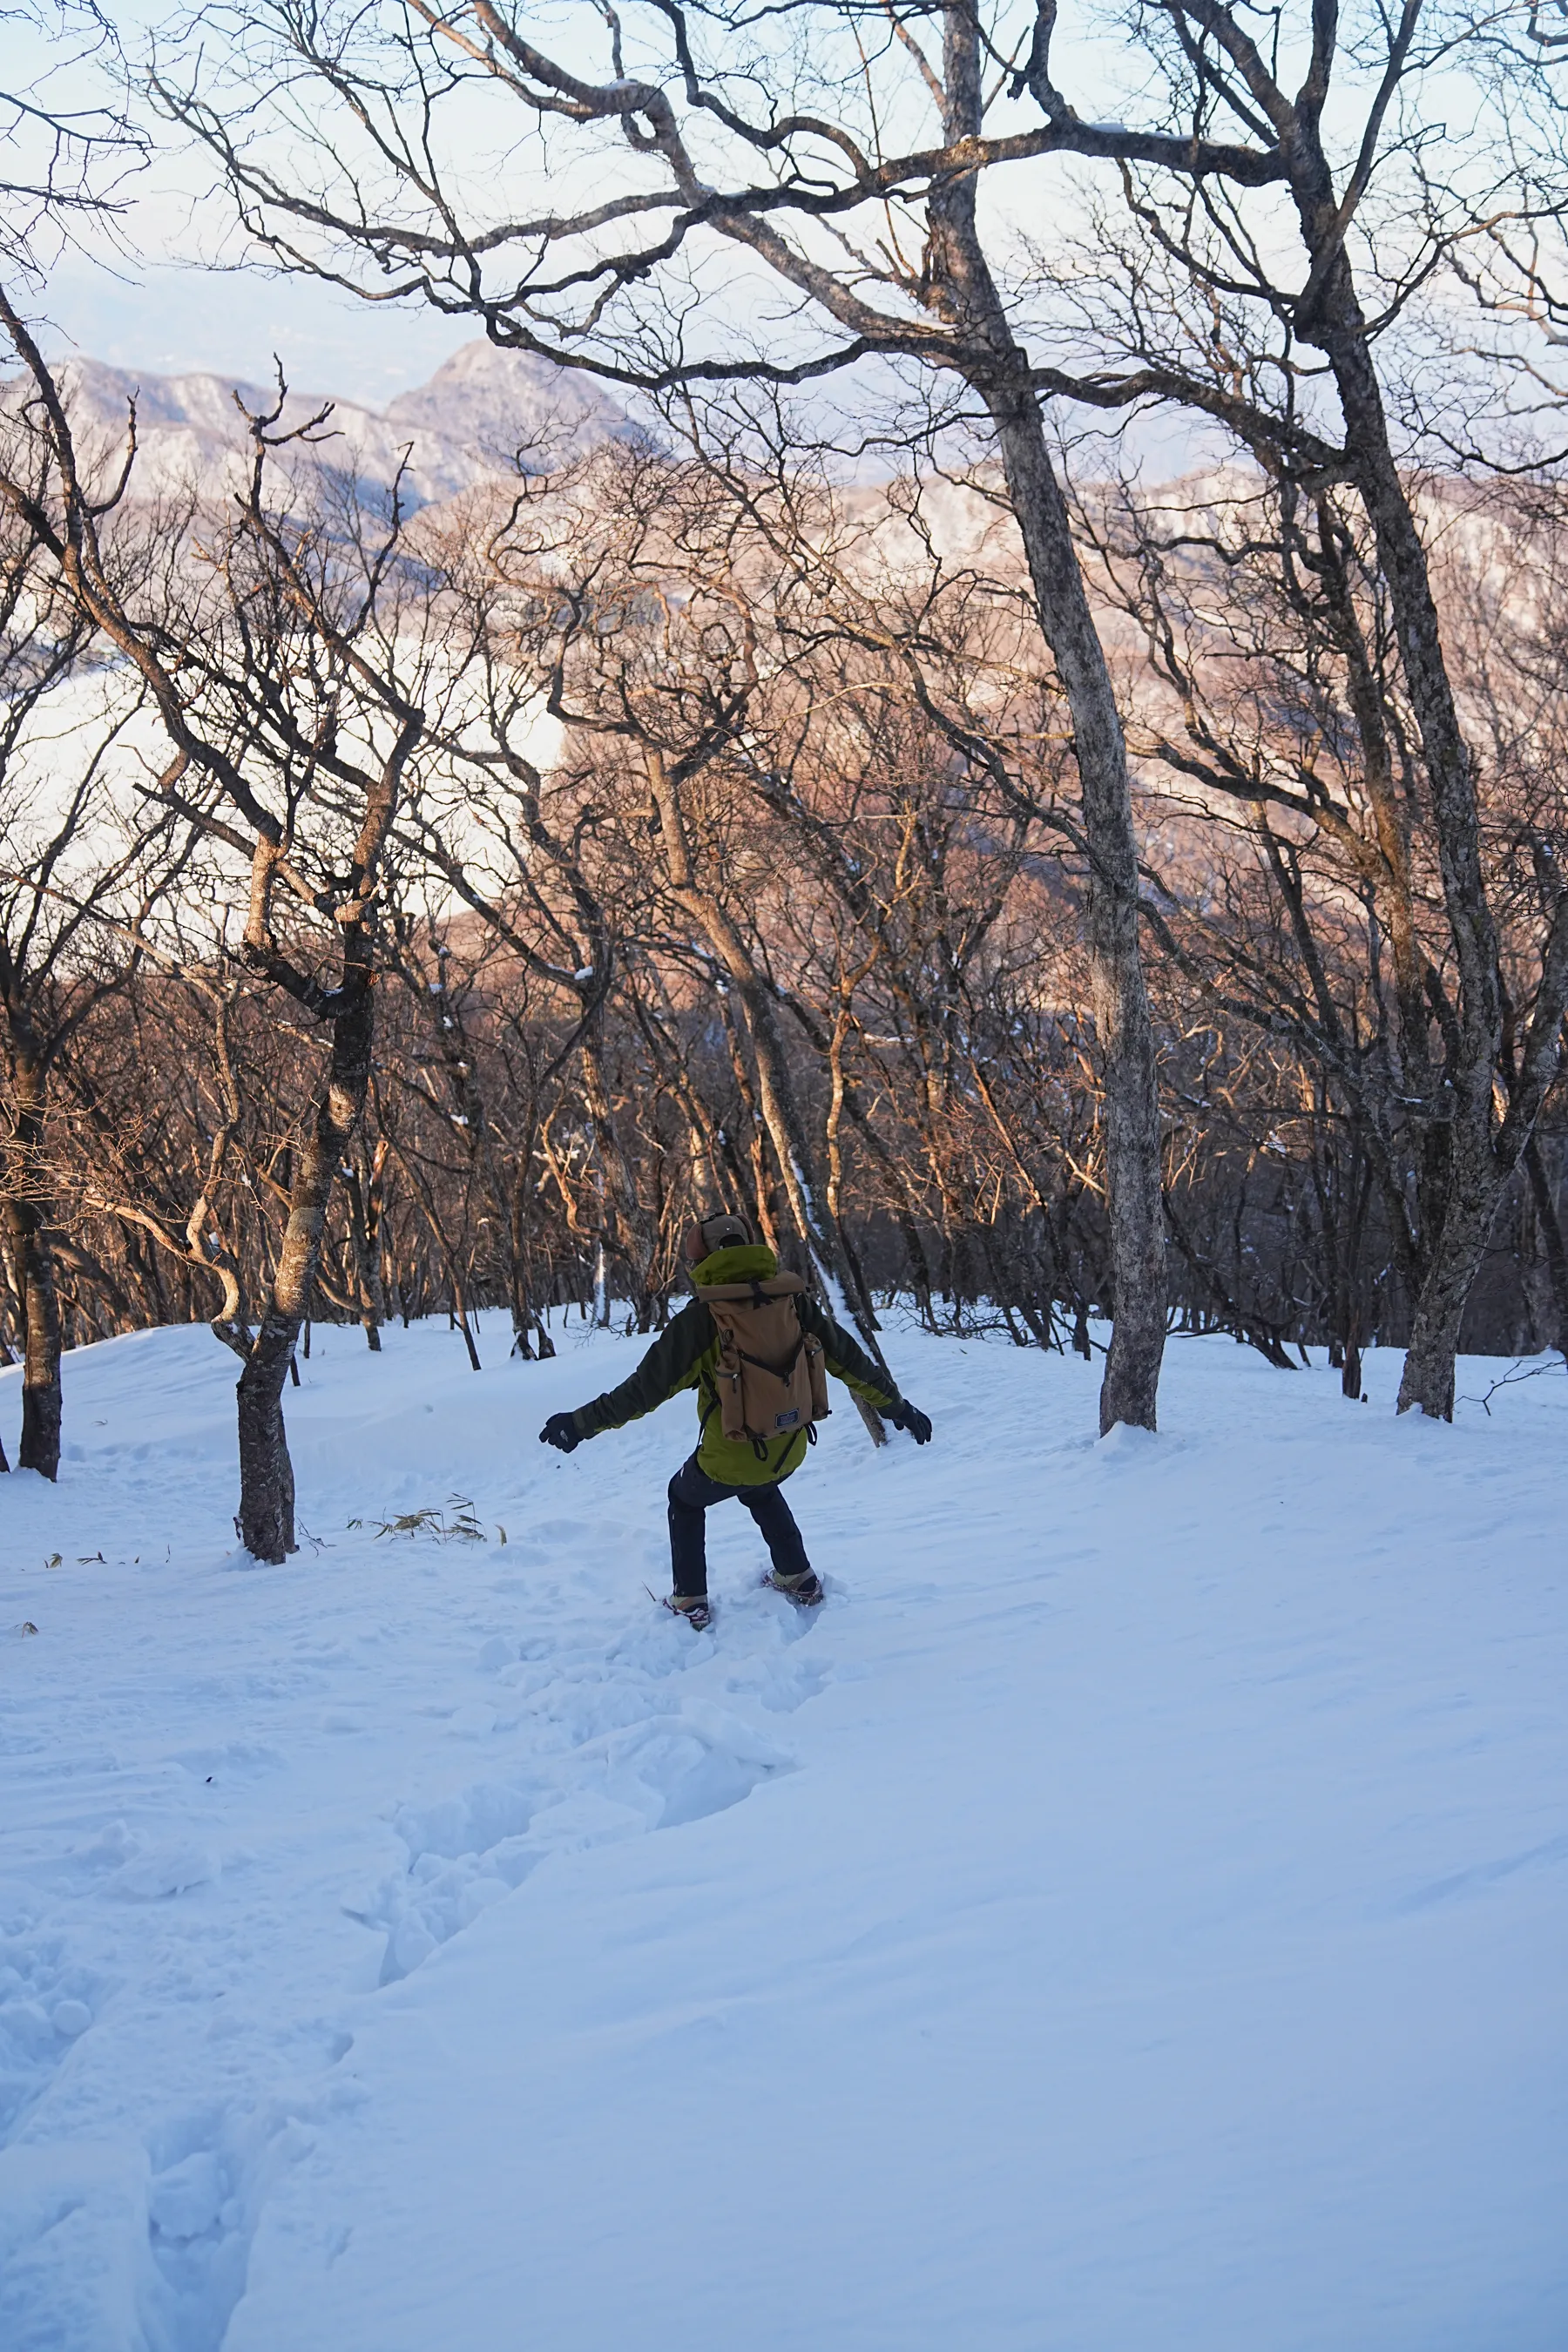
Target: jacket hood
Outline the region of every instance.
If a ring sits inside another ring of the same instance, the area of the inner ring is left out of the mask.
[[[771,1278],[780,1272],[775,1254],[763,1244],[731,1244],[717,1250],[688,1270],[692,1284],[704,1286]]]

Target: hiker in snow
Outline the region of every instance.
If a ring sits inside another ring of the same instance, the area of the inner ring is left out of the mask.
[[[826,1375],[830,1371],[920,1445],[932,1436],[930,1418],[898,1395],[878,1367],[807,1294],[799,1276],[780,1271],[773,1250],[753,1242],[744,1219],[722,1213],[689,1228],[683,1247],[696,1297],[683,1307],[625,1382],[581,1408],[551,1415],[540,1438],[568,1454],[584,1439],[647,1415],[688,1386],[698,1389],[700,1444],[668,1487],[674,1590],[668,1605],[697,1628],[709,1624],[704,1516],[710,1506],[733,1496],[744,1503],[767,1543],[773,1565],[767,1581],[800,1606],[815,1606],[824,1596],[781,1486],[815,1441],[813,1424],[829,1412]]]

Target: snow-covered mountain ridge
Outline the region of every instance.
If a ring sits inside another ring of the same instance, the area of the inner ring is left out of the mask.
[[[338,399],[317,441],[312,462],[384,495],[404,466],[406,506],[443,502],[479,482],[522,469],[543,473],[630,430],[625,411],[591,378],[555,369],[529,356],[476,340],[456,352],[426,384],[399,394],[382,412]],[[131,496],[146,503],[194,488],[208,501],[237,483],[247,445],[246,425],[236,398],[253,415],[268,411],[276,390],[205,372],[166,376],[113,367],[88,357],[73,357],[58,371],[81,442],[105,457],[122,445],[131,403],[135,402],[139,447]],[[300,425],[329,402],[330,395],[290,388],[281,426]],[[0,390],[0,411],[21,395],[15,377]]]

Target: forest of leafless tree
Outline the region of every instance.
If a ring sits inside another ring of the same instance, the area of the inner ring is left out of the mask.
[[[1357,1401],[1365,1347],[1408,1350],[1402,1404],[1451,1415],[1458,1349],[1522,1355],[1568,1341],[1568,1092],[1559,1065],[1568,982],[1568,506],[1559,454],[1560,38],[1545,12],[1247,10],[1189,0],[1130,11],[1136,90],[1077,104],[1052,64],[1058,8],[939,5],[541,13],[475,0],[332,12],[233,0],[154,61],[155,103],[214,157],[237,212],[276,265],[470,315],[494,341],[639,390],[647,429],[423,507],[331,466],[331,422],[276,404],[238,418],[238,488],[142,490],[135,428],[89,436],[39,347],[47,283],[17,247],[0,306],[13,361],[0,425],[0,975],[5,1060],[0,1352],[25,1364],[20,1464],[54,1475],[61,1441],[60,1349],[142,1324],[205,1318],[239,1369],[243,1537],[262,1559],[293,1544],[286,1384],[315,1323],[444,1316],[477,1361],[476,1308],[504,1306],[520,1354],[549,1353],[551,1308],[649,1331],[666,1317],[691,1214],[738,1207],[875,1340],[895,1298],[932,1328],[1110,1354],[1101,1420],[1152,1423],[1166,1330],[1226,1331],[1281,1369],[1325,1349]],[[495,211],[442,141],[477,103],[517,109],[543,143]],[[788,333],[725,329],[712,257],[732,249],[788,296]],[[1155,405],[1209,436],[1171,479],[1113,428]],[[1469,147],[1422,127],[1460,43],[1478,97]],[[1055,244],[1038,227],[1050,175],[1077,193]]]

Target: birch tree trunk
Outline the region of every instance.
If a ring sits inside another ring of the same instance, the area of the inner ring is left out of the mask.
[[[1154,1430],[1164,1339],[1166,1298],[1160,1121],[1155,1044],[1140,947],[1138,863],[1124,738],[1108,669],[1079,570],[1066,505],[1047,449],[1037,401],[1026,383],[989,395],[1013,506],[1023,539],[1043,632],[1053,653],[1073,719],[1085,837],[1089,845],[1088,926],[1092,1010],[1104,1073],[1105,1152],[1114,1325],[1099,1406],[1101,1433],[1121,1423]]]
[[[1073,541],[1066,502],[1049,455],[1027,359],[1014,336],[979,235],[974,176],[953,174],[931,193],[927,270],[931,304],[959,328],[973,356],[967,372],[994,425],[1011,504],[1024,545],[1037,609],[1071,714],[1089,858],[1088,927],[1093,1013],[1104,1071],[1106,1167],[1113,1298],[1113,1334],[1100,1395],[1101,1433],[1121,1422],[1153,1430],[1165,1331],[1164,1234],[1155,1045],[1139,941],[1139,876],[1124,733]],[[978,135],[983,122],[983,54],[973,9],[959,5],[944,11],[945,135],[951,142]]]
[[[1373,530],[1422,748],[1446,914],[1458,971],[1457,1005],[1447,1036],[1442,1100],[1427,1107],[1445,1134],[1447,1174],[1436,1230],[1428,1244],[1398,1397],[1398,1409],[1452,1420],[1457,1354],[1465,1307],[1502,1196],[1529,1138],[1557,1058],[1556,1037],[1568,989],[1568,960],[1562,954],[1563,900],[1552,913],[1523,1087],[1514,1088],[1508,1115],[1494,1131],[1494,1091],[1502,1074],[1504,1024],[1498,936],[1486,883],[1474,761],[1460,725],[1420,527],[1394,455],[1365,319],[1344,245],[1342,215],[1314,110],[1298,106],[1286,137],[1291,187],[1318,292],[1298,312],[1297,331],[1325,352],[1339,393],[1356,488]]]

